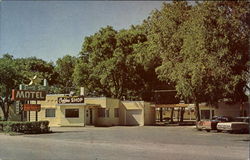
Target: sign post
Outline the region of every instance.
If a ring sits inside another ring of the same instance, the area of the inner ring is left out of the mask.
[[[34,112],[36,113],[35,117],[37,122],[38,120],[38,111]],[[36,99],[36,103],[37,105],[37,101]],[[40,109],[41,111],[41,107],[40,105]]]

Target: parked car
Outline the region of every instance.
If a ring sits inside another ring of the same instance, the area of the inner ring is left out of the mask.
[[[217,130],[217,123],[222,122],[228,122],[232,121],[232,117],[226,116],[215,116],[210,120],[202,120],[197,123],[197,125],[196,125],[198,130],[207,130],[205,131],[210,132],[212,130]]]
[[[245,122],[250,123],[250,117],[237,117],[233,120],[236,122]]]
[[[237,117],[232,121],[234,122],[221,122],[217,124],[217,130],[220,131],[226,131],[230,133],[249,133],[249,125],[250,117]]]

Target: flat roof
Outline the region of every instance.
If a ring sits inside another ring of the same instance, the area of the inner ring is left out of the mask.
[[[127,103],[123,104],[126,109],[129,110],[139,110],[144,109],[142,107],[135,103]]]
[[[46,96],[65,96],[65,94],[46,94]]]
[[[151,106],[154,106],[152,107],[159,108],[168,108],[181,107],[190,107],[193,105],[191,104],[156,104]]]

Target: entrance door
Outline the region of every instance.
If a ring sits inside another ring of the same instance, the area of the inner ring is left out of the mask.
[[[92,108],[87,108],[85,113],[86,121],[86,125],[92,125],[93,123],[93,113]]]
[[[93,115],[92,110],[92,108],[89,109],[89,112],[90,116],[89,114],[90,121],[90,125],[92,125],[93,124],[92,119]]]

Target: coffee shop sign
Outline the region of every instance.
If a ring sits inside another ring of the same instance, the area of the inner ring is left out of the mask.
[[[46,92],[44,91],[39,91],[23,90],[14,90],[13,88],[12,93],[12,100],[45,100],[46,98]]]
[[[75,96],[69,97],[71,96],[67,96],[65,97],[58,97],[58,104],[74,103],[84,103],[84,96]]]

